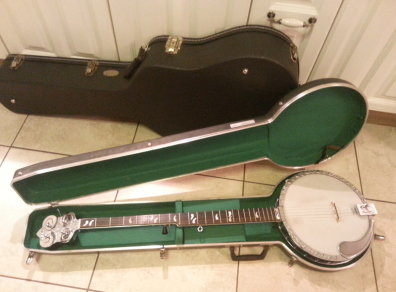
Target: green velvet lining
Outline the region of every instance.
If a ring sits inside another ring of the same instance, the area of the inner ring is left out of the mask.
[[[350,88],[344,87],[331,87],[318,90],[303,97],[295,102],[277,117],[274,122],[269,125],[269,156],[273,162],[285,166],[300,166],[317,163],[323,159],[333,155],[338,151],[328,151],[327,146],[334,146],[335,149],[341,149],[351,142],[358,133],[363,125],[366,117],[367,108],[364,100],[358,92]]]
[[[180,175],[191,173],[238,163],[266,156],[267,132],[267,126],[261,126],[192,142],[114,159],[79,166],[37,175],[14,183],[13,186],[25,201],[32,203],[37,203],[62,200],[103,191]]]

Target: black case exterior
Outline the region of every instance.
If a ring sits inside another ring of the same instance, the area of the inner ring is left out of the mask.
[[[31,56],[23,56],[23,61],[17,69],[10,69],[16,55],[9,55],[0,68],[0,100],[3,105],[12,111],[19,113],[46,115],[83,115],[98,116],[116,119],[139,121],[161,135],[167,135],[263,115],[284,95],[298,85],[299,67],[296,55],[296,47],[286,35],[272,28],[261,26],[244,26],[231,29],[208,37],[196,39],[184,38],[179,51],[175,54],[165,53],[165,46],[169,36],[162,36],[152,39],[146,49],[141,49],[139,55],[132,63],[100,61],[98,68],[91,77],[84,74],[89,60]],[[119,72],[118,76],[108,77],[109,70],[115,70]]]

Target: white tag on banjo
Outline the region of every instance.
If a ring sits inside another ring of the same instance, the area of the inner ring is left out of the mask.
[[[370,216],[378,214],[377,210],[374,204],[372,203],[368,203],[364,204],[358,204],[356,205],[359,215],[364,216]]]

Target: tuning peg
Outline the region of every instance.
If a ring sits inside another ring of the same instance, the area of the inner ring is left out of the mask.
[[[163,235],[168,234],[168,226],[166,225],[164,225],[162,230],[162,234],[165,234]]]

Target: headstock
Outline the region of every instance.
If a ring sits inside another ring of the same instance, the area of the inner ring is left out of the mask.
[[[75,233],[80,227],[80,220],[76,218],[74,213],[71,212],[60,217],[53,215],[47,216],[44,220],[42,224],[42,228],[36,233],[40,240],[40,246],[44,248],[48,248],[58,243],[68,243],[73,237]]]

